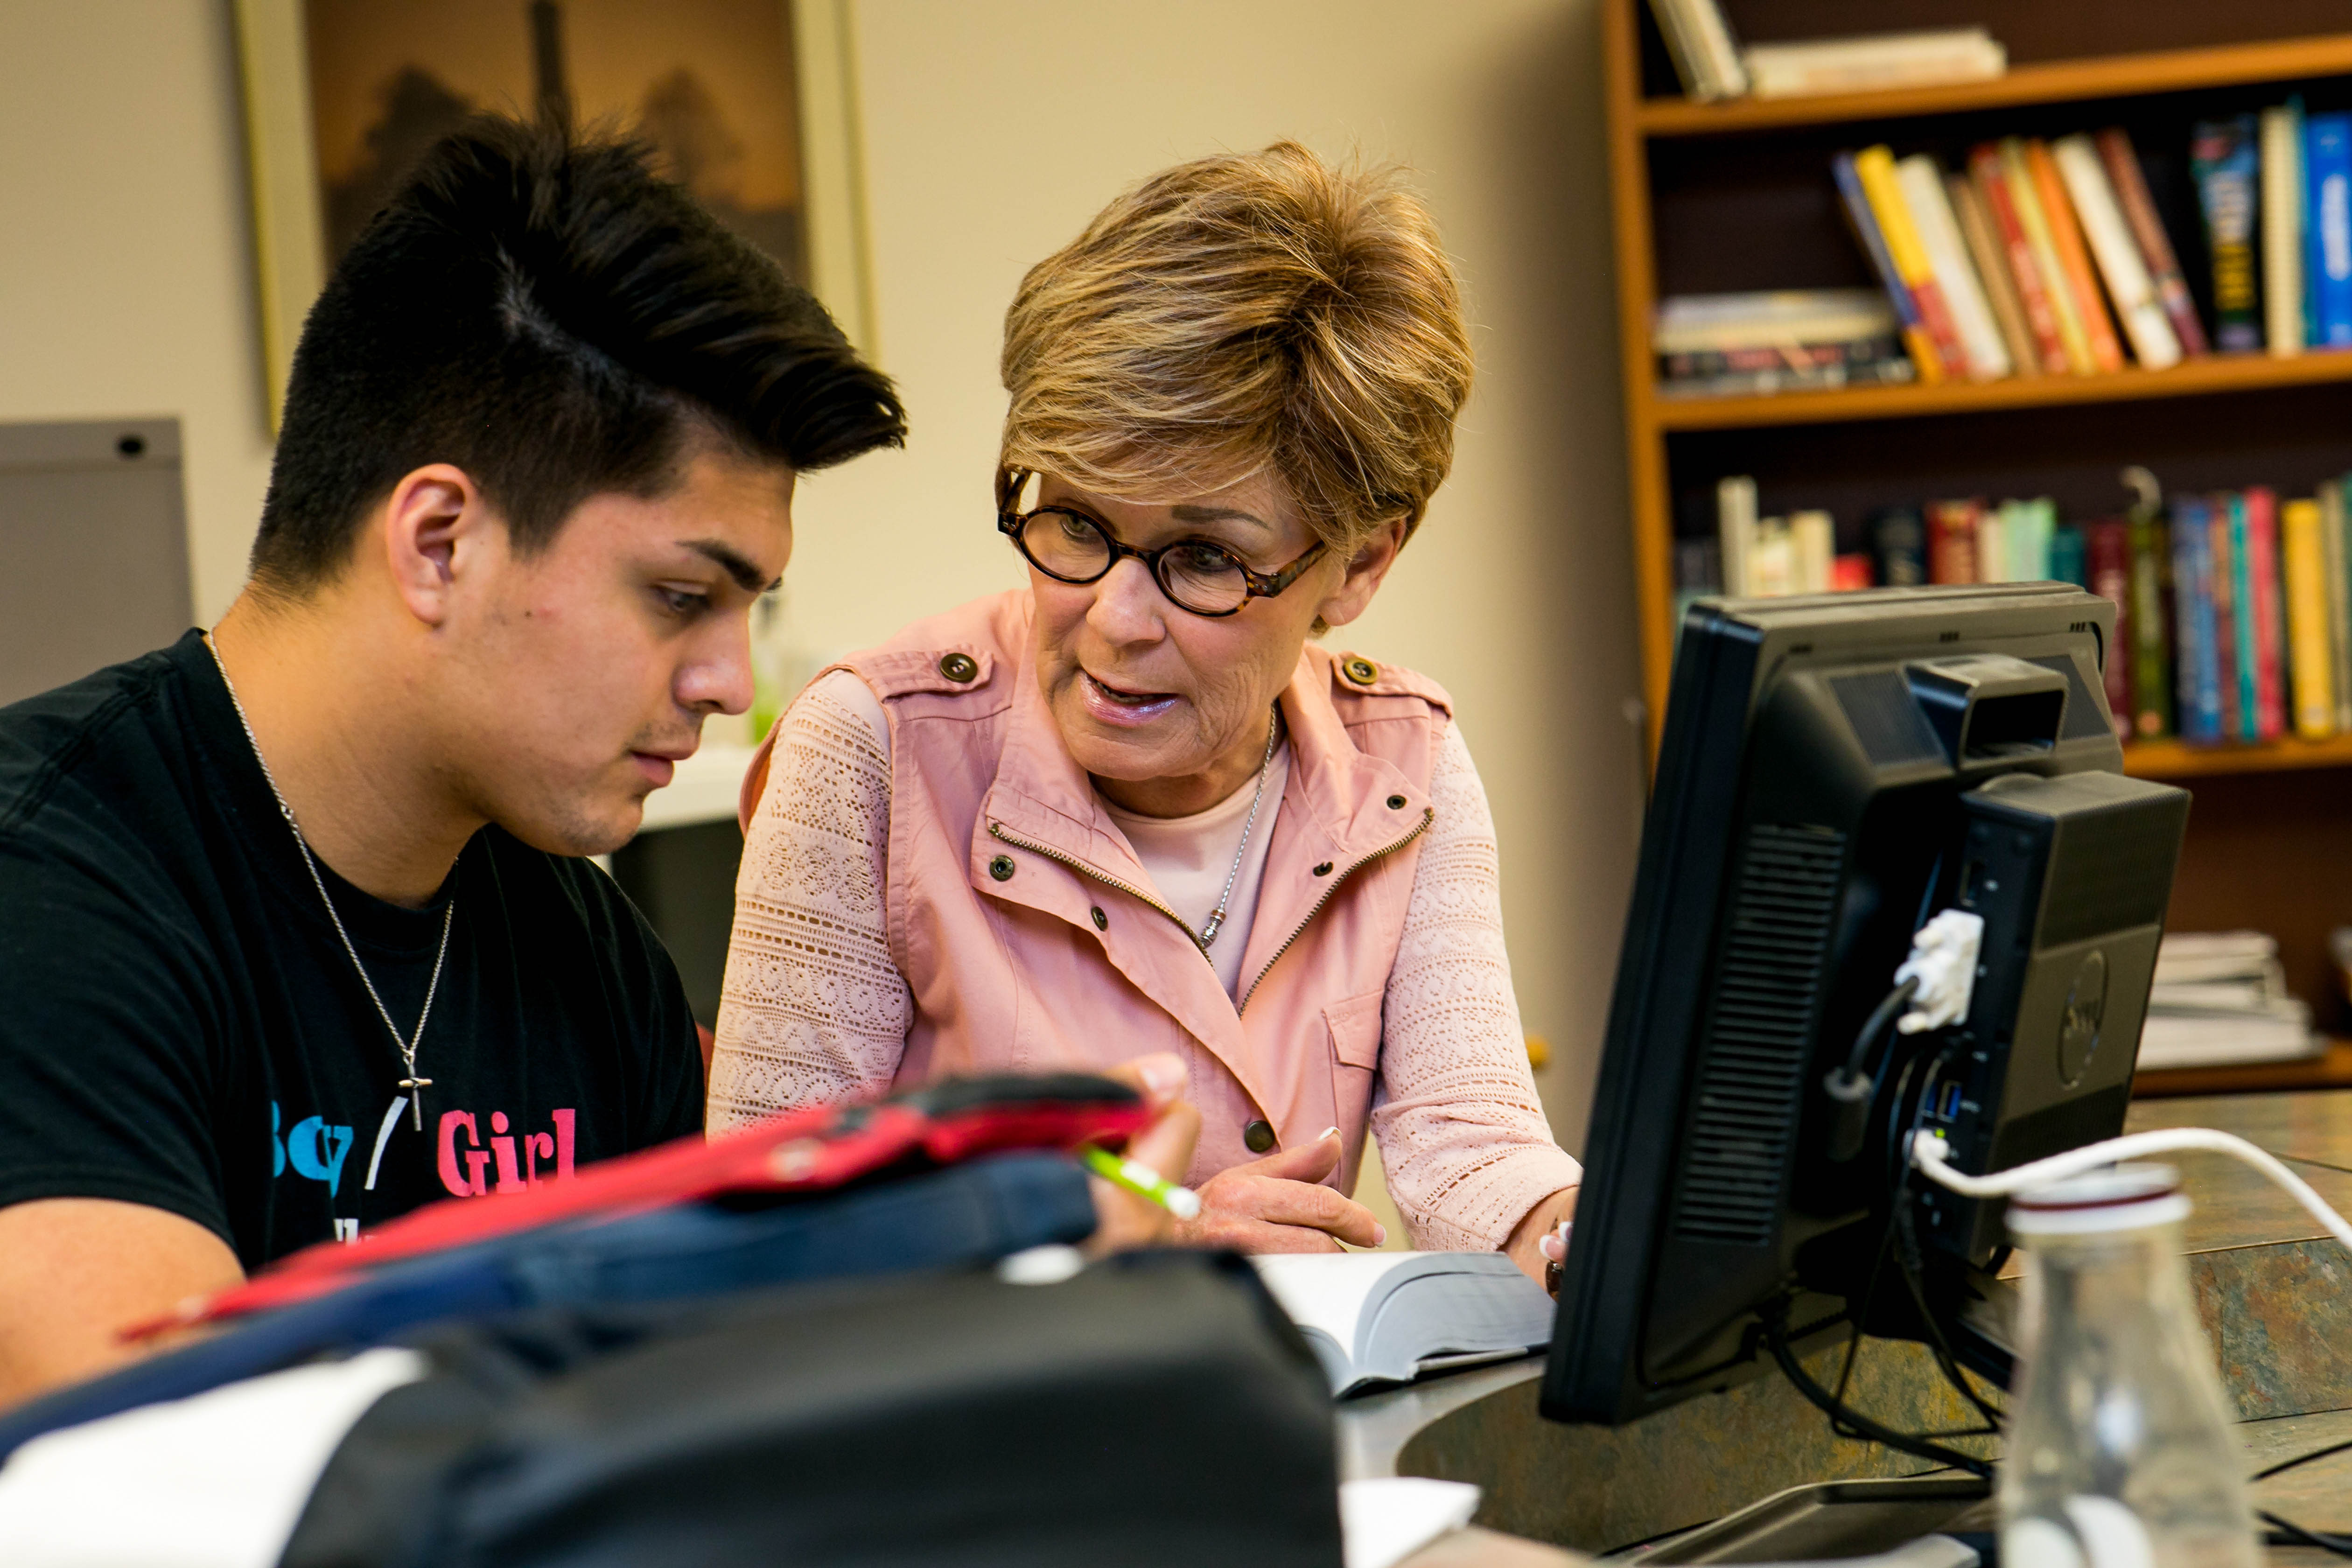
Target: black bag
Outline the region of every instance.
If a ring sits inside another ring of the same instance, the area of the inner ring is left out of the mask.
[[[1150,1564],[1339,1568],[1335,1446],[1328,1386],[1314,1357],[1244,1262],[1223,1255],[1164,1252],[1115,1258],[1055,1285],[1017,1286],[983,1274],[935,1275],[793,1288],[690,1303],[537,1311],[420,1337],[435,1373],[384,1395],[352,1428],[322,1474],[281,1560],[283,1568],[691,1568],[741,1564],[935,1564],[963,1568],[1148,1568]]]

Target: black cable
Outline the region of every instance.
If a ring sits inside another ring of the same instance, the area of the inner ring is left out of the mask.
[[[1938,1320],[1928,1306],[1921,1277],[1924,1266],[1908,1195],[1913,1166],[1906,1160],[1898,1175],[1894,1202],[1898,1232],[1897,1264],[1916,1312],[1930,1336],[1929,1349],[1945,1378],[1997,1433],[2004,1417],[2001,1412],[1979,1394],[1968,1381]],[[1960,1043],[1948,1043],[1932,1062],[1920,1103],[1922,1109],[1932,1100],[1944,1072]],[[1913,1132],[1918,1130],[1920,1113],[1915,1110]]]
[[[2286,1471],[2352,1448],[2352,1438],[2343,1441],[2282,1461],[2256,1473],[2251,1479],[2257,1482]]]
[[[1993,1472],[1991,1463],[1926,1439],[1897,1432],[1839,1403],[1804,1371],[1791,1350],[1787,1338],[1785,1304],[1769,1311],[1766,1317],[1766,1338],[1777,1364],[1794,1387],[1831,1418],[1834,1431],[1843,1424],[1861,1438],[1990,1479]]]
[[[2352,1557],[2352,1537],[2311,1530],[2296,1525],[2267,1510],[2258,1510],[2258,1517],[2273,1528],[2265,1536],[2265,1543],[2271,1545],[2300,1544],[2314,1547],[2338,1555]]]

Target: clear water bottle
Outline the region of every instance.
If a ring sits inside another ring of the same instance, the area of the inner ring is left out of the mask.
[[[2243,1477],[2243,1458],[2211,1351],[2194,1312],[2182,1247],[2182,1224],[2190,1209],[2171,1167],[2129,1164],[2063,1181],[2011,1198],[2008,1226],[2026,1253],[2019,1363],[1998,1495],[2003,1568],[2257,1568],[2261,1553]]]

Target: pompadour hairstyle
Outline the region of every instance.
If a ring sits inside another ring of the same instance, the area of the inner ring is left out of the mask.
[[[1314,531],[1343,552],[1396,517],[1413,528],[1451,468],[1455,420],[1472,388],[1473,362],[1455,278],[1428,212],[1392,169],[1333,169],[1303,145],[1285,141],[1258,152],[1206,157],[1160,173],[1112,202],[1072,243],[1030,269],[1007,313],[1001,371],[1010,399],[1000,457],[1004,468],[1050,473],[1091,490],[1138,501],[1181,500],[1272,469],[1286,485]]]
[[[820,303],[652,169],[650,150],[639,143],[486,116],[442,141],[345,254],[309,316],[298,346],[251,569],[266,588],[301,592],[332,578],[347,561],[360,520],[409,471],[436,461],[461,468],[503,515],[519,550],[543,548],[579,503],[597,493],[661,494],[698,441],[805,471],[905,441],[905,413],[888,379],[861,362]]]

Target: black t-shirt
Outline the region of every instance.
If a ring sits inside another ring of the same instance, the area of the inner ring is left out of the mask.
[[[378,900],[320,865],[331,897],[394,1025],[414,1031],[449,910],[447,957],[417,1053],[424,1128],[415,1127],[399,1050],[338,937],[205,645],[194,631],[174,645],[0,711],[0,1205],[59,1195],[118,1199],[173,1211],[222,1235],[248,1269],[316,1241],[357,1234],[426,1202],[564,1179],[579,1165],[698,1131],[703,1089],[695,1026],[673,963],[635,908],[593,863],[535,851],[493,826],[474,836],[431,905],[416,910]]]

